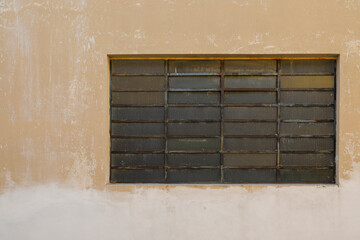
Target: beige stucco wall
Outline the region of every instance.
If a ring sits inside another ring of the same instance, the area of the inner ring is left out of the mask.
[[[0,239],[233,239],[360,239],[360,207],[360,93],[360,0],[354,0],[162,0],[48,0],[5,0],[0,2],[0,233]],[[108,54],[322,54],[340,54],[338,126],[339,185],[283,186],[266,185],[262,186],[195,186],[107,185],[109,154],[109,99]]]

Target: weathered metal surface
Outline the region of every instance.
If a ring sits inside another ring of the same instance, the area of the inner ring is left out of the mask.
[[[276,120],[277,118],[277,108],[273,107],[225,107],[224,110],[224,118],[227,119],[232,119],[245,120],[243,119],[252,120]]]
[[[171,136],[181,136],[179,135],[189,136],[193,135],[198,136],[200,135],[205,136],[219,136],[221,133],[220,127],[220,123],[169,123],[168,126],[168,135]]]
[[[220,88],[220,78],[218,77],[210,77],[198,76],[200,77],[193,76],[189,76],[187,77],[170,77],[169,80],[169,88],[172,89],[216,89]]]
[[[268,92],[226,92],[224,98],[224,102],[227,103],[276,103],[276,93]]]
[[[168,119],[171,120],[205,120],[203,121],[210,120],[220,120],[220,109],[217,107],[190,107],[186,108],[176,107],[169,107],[168,111],[169,111]]]
[[[172,92],[170,93],[169,94],[169,104],[213,104],[220,103],[220,94],[216,92]]]
[[[333,91],[321,92],[315,91],[311,92],[305,91],[281,91],[280,94],[281,98],[280,103],[283,104],[322,104],[326,105],[330,104],[334,104],[335,99],[334,98],[334,93]]]
[[[219,169],[170,169],[172,168],[168,169],[168,175],[167,182],[170,183],[220,183],[221,173]]]
[[[305,152],[307,151],[311,152],[328,151],[332,151],[334,148],[334,142],[332,138],[281,138],[280,141],[280,150],[283,151],[301,151]]]
[[[284,76],[280,77],[280,87],[285,89],[290,88],[296,88],[305,89],[312,88],[310,89],[321,88],[334,88],[334,76]]]
[[[162,123],[112,123],[111,128],[111,134],[117,136],[163,136],[164,134],[164,124]]]
[[[163,76],[113,76],[111,80],[111,90],[114,91],[140,91],[138,90],[147,91],[155,90],[158,91],[164,91],[165,83],[165,77]]]
[[[171,138],[169,139],[168,140],[168,150],[171,151],[219,151],[220,147],[220,139],[214,138],[180,138],[182,139],[176,138]]]
[[[164,60],[112,60],[111,63],[111,73],[130,74],[164,74]]]
[[[247,74],[252,74],[259,75],[269,73],[276,74],[276,60],[225,60],[224,63],[225,73],[228,74],[240,74],[238,75]]]
[[[294,167],[298,166],[303,167],[330,167],[334,166],[334,154],[280,154],[280,166],[285,167]]]
[[[145,107],[133,108],[135,107],[121,108],[113,107],[111,111],[111,120],[130,121],[151,121],[164,120],[164,109],[163,107],[143,108]]]
[[[276,77],[274,76],[228,76],[226,77],[225,78],[225,88],[254,88],[276,88]]]
[[[166,154],[111,154],[111,167],[138,167],[142,168],[143,167],[162,167],[164,164],[164,155]]]
[[[276,170],[274,169],[224,169],[224,183],[276,183]]]
[[[163,169],[111,169],[111,178],[113,182],[128,183],[162,183],[164,182],[165,172]]]
[[[335,67],[336,61],[334,60],[317,60],[307,59],[305,60],[280,60],[281,64],[280,72],[283,73],[292,73],[297,74],[310,73],[314,75],[317,74],[323,74],[321,73],[330,74],[334,74],[335,72]]]
[[[164,104],[164,93],[160,92],[113,92],[112,95],[112,99],[111,103],[113,104],[130,105],[154,105],[159,106]]]
[[[243,168],[258,167],[274,167],[276,166],[277,156],[274,152],[270,154],[224,154],[224,166],[227,167],[239,167]]]
[[[276,123],[262,122],[247,122],[245,123],[225,123],[224,128],[224,134],[227,135],[276,135],[277,125]]]
[[[182,154],[176,153],[178,154],[168,154],[168,166],[171,167],[220,167],[220,154]]]
[[[113,138],[111,141],[111,149],[116,152],[119,151],[133,152],[140,151],[160,151],[164,149],[164,140],[162,139],[134,139],[136,138],[130,139],[119,139]]]
[[[220,61],[216,60],[210,61],[212,60],[170,60],[169,63],[169,72],[172,73],[220,73]]]
[[[225,138],[224,141],[224,150],[233,151],[260,151],[264,152],[269,151],[275,151],[276,149],[276,142],[277,144],[276,138]]]
[[[280,169],[280,179],[281,183],[334,183],[334,173],[333,169]]]
[[[281,136],[292,135],[306,135],[306,136],[333,135],[334,133],[334,124],[331,122],[325,122],[321,123],[281,123],[280,129],[280,134]]]
[[[334,107],[281,107],[280,114],[281,121],[282,120],[330,120],[334,119]]]

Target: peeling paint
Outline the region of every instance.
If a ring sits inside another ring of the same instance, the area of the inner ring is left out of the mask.
[[[214,34],[207,36],[207,39],[213,46],[217,47],[218,46],[215,41],[215,37],[216,38]]]
[[[350,40],[352,41],[348,41],[345,43],[347,48],[346,57],[349,57],[349,55],[356,54],[356,55],[360,55],[360,40]]]
[[[264,43],[263,39],[263,35],[261,34],[257,34],[253,40],[248,42],[249,45],[258,45]]]
[[[352,162],[360,162],[360,133],[356,132],[352,132],[354,133],[345,133],[345,143],[344,152],[347,157],[351,159]],[[346,170],[345,175],[347,175],[351,172]]]
[[[80,186],[84,188],[88,188],[93,187],[93,176],[95,175],[95,171],[97,166],[96,160],[94,156],[94,154],[90,154],[90,156],[88,156],[88,152],[89,152],[87,147],[84,146],[80,148],[80,152],[75,152],[72,154],[74,159],[73,162],[72,166],[66,169],[68,179],[71,183],[71,185],[75,186],[79,184],[80,184]]]

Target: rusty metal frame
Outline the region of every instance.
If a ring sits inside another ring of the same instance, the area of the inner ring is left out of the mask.
[[[315,73],[303,74],[285,74],[280,72],[281,64],[281,59],[337,59],[336,56],[331,55],[318,56],[312,58],[308,56],[288,57],[272,57],[270,56],[254,58],[253,56],[240,58],[232,55],[228,57],[224,56],[202,57],[200,58],[184,56],[172,57],[174,56],[165,57],[159,56],[145,57],[137,56],[135,58],[123,56],[119,58],[110,55],[111,60],[116,59],[159,59],[164,60],[165,74],[111,74],[110,81],[113,76],[165,76],[165,81],[164,94],[165,100],[164,104],[152,105],[111,104],[111,109],[114,107],[130,107],[134,108],[143,107],[164,107],[164,120],[110,120],[111,123],[164,123],[164,135],[142,136],[124,136],[112,135],[110,130],[111,138],[131,138],[158,139],[160,138],[165,140],[164,150],[160,151],[109,151],[112,153],[129,153],[133,154],[152,153],[164,153],[164,164],[163,168],[165,172],[164,183],[167,183],[167,172],[169,168],[180,169],[202,169],[219,168],[210,166],[196,167],[169,167],[167,163],[168,153],[188,153],[195,154],[220,153],[220,164],[221,178],[218,183],[224,183],[224,169],[229,167],[224,166],[224,153],[276,153],[276,167],[259,166],[249,167],[230,167],[236,169],[276,169],[276,183],[280,183],[280,169],[333,169],[335,182],[337,166],[334,158],[334,165],[327,167],[289,166],[284,167],[280,166],[280,153],[287,153],[308,154],[312,152],[308,151],[280,151],[280,138],[332,138],[334,142],[333,151],[319,151],[313,152],[319,154],[330,153],[336,155],[336,106],[337,102],[336,81],[337,73],[335,68],[335,74],[321,74]],[[229,59],[269,59],[276,60],[276,74],[231,74],[225,73],[224,66],[224,61]],[[193,73],[189,74],[173,73],[168,73],[168,64],[171,59],[178,60],[178,59],[195,60],[199,59],[210,60],[220,60],[220,74],[215,74]],[[282,122],[315,122],[334,122],[334,132],[332,135],[280,135],[280,126]],[[334,88],[320,88],[294,89],[288,88],[284,90],[280,89],[280,76],[298,76],[296,75],[325,76],[329,75],[334,76]],[[334,107],[334,119],[314,120],[281,120],[280,115],[281,107]],[[308,92],[315,91],[319,92],[324,91],[330,91],[334,93],[334,104],[281,104],[280,97],[281,91],[302,91]],[[224,138],[276,138],[277,146],[275,151],[228,151],[224,150]],[[169,138],[220,138],[220,151],[168,151],[168,142]],[[220,120],[168,120],[168,107],[215,107],[220,108]],[[276,122],[277,126],[275,135],[225,135],[224,130],[224,126],[226,122]],[[276,107],[277,111],[277,120],[264,119],[242,120],[236,120],[224,119],[224,107]],[[214,89],[171,89],[169,83],[169,77],[173,76],[215,76],[220,77],[220,88]],[[168,123],[208,123],[210,122],[219,122],[221,127],[219,136],[205,135],[183,135],[169,136],[168,131]],[[276,88],[225,88],[225,76],[276,76]],[[218,92],[220,95],[220,104],[169,104],[169,94],[172,92]],[[224,99],[226,92],[272,92],[276,93],[276,103],[266,104],[247,104],[225,103]],[[153,90],[139,89],[135,90],[115,89],[110,89],[110,99],[113,92],[163,92],[158,90]],[[150,167],[110,167],[118,169],[155,169]]]

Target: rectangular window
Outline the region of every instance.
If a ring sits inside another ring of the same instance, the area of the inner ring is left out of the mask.
[[[264,183],[335,183],[335,107],[336,59],[236,59],[218,58],[214,60],[165,58],[153,60],[141,59],[137,60],[115,59],[110,61],[111,73],[111,164],[110,183],[204,183],[211,184]]]

